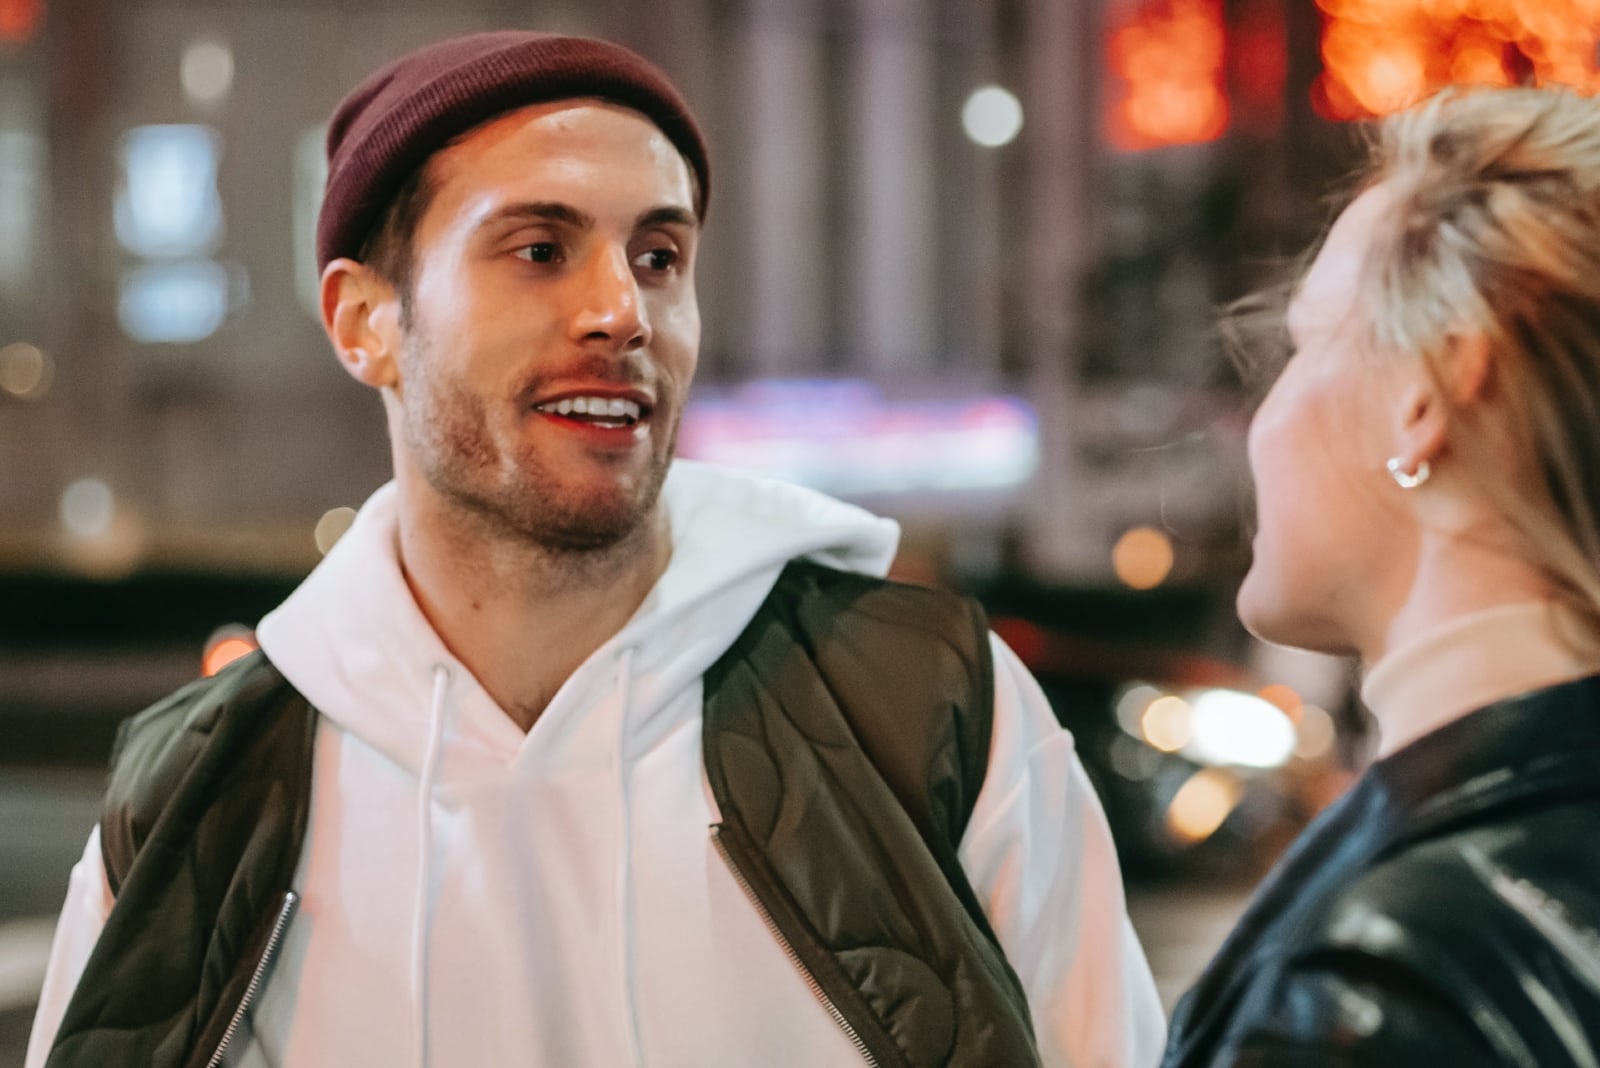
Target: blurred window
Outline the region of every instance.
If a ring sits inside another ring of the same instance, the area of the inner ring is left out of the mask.
[[[0,291],[17,299],[25,299],[32,290],[31,279],[37,265],[35,261],[39,195],[45,152],[43,141],[37,134],[21,129],[0,129],[0,233],[6,236],[0,243]]]
[[[216,181],[222,139],[215,129],[200,125],[156,125],[131,128],[120,144],[121,177],[115,204],[115,230],[124,249],[147,259],[170,259],[208,255],[220,247],[223,230],[222,204]]]
[[[221,327],[234,303],[243,301],[249,283],[241,268],[235,267],[236,278],[230,277],[229,269],[209,258],[221,247],[224,231],[223,208],[217,180],[222,138],[213,127],[193,124],[139,126],[129,130],[120,143],[121,174],[115,206],[116,233],[123,247],[143,261],[123,271],[119,288],[118,321],[126,336],[143,343],[195,343],[212,335]]]
[[[321,206],[327,174],[324,146],[327,125],[320,123],[302,130],[296,141],[292,195],[294,258],[292,269],[297,294],[303,306],[312,317],[320,321],[319,274],[316,261],[315,236],[317,217]]]
[[[118,318],[123,331],[134,340],[146,343],[192,343],[210,336],[222,325],[229,307],[229,280],[227,271],[214,261],[202,260],[175,264],[149,264],[130,269],[123,274],[118,307]]]

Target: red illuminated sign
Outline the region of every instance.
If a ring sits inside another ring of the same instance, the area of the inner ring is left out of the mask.
[[[43,14],[44,0],[0,0],[0,41],[18,44],[29,41],[37,29]]]
[[[1109,14],[1108,57],[1112,84],[1106,121],[1107,136],[1115,147],[1132,150],[1209,141],[1222,136],[1229,124],[1229,108],[1226,90],[1226,33],[1221,0],[1126,0],[1113,6]]]
[[[1313,89],[1313,103],[1320,114],[1332,119],[1356,119],[1392,112],[1447,84],[1563,84],[1589,91],[1600,90],[1600,72],[1596,65],[1596,48],[1600,41],[1600,0],[1317,0],[1325,15],[1321,49],[1325,69]]]

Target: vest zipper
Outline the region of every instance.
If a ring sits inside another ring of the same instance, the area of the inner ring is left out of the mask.
[[[287,926],[298,904],[299,895],[293,890],[286,892],[263,951],[244,993],[216,1049],[207,1064],[207,1068],[219,1068],[251,1005],[257,995],[267,970],[276,954]]]
[[[787,957],[797,970],[812,993],[850,1040],[869,1068],[878,1068],[879,1063],[861,1036],[838,1008],[805,964],[737,864],[721,834],[722,826],[718,824],[711,827],[713,843],[733,877]]]

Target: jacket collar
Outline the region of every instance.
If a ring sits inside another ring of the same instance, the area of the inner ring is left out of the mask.
[[[1580,794],[1600,790],[1600,778],[1593,774],[1595,755],[1600,749],[1600,676],[1592,676],[1527,693],[1489,706],[1454,721],[1375,763],[1369,774],[1381,780],[1390,799],[1391,827],[1383,842],[1383,853],[1441,832],[1460,822],[1486,818],[1498,809],[1532,797],[1558,795],[1576,789]]]

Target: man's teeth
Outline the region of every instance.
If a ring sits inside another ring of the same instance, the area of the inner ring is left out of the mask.
[[[564,416],[580,415],[595,418],[638,421],[641,415],[641,409],[638,403],[628,399],[578,396],[563,398],[552,404],[538,406],[540,410]]]

